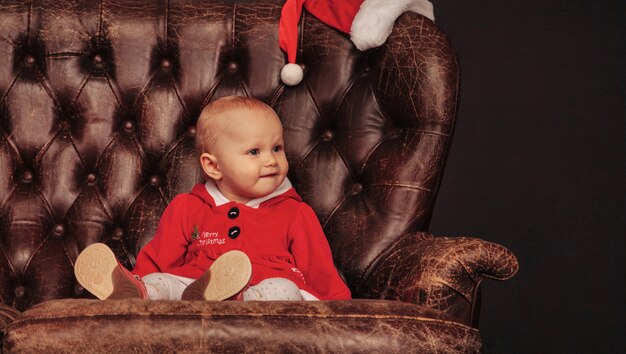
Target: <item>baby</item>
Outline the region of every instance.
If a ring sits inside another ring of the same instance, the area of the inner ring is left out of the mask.
[[[100,299],[129,298],[157,299],[256,300],[317,300],[350,299],[350,292],[334,266],[330,249],[319,222],[311,208],[302,201],[287,178],[288,166],[284,150],[283,131],[279,118],[269,106],[253,98],[232,96],[219,99],[206,106],[198,119],[196,141],[201,166],[206,176],[206,183],[195,185],[190,193],[178,195],[168,206],[161,217],[155,236],[138,254],[135,267],[131,273],[121,266],[110,249],[102,243],[91,244],[76,259],[75,274],[82,286]]]

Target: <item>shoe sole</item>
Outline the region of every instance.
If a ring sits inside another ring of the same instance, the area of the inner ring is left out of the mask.
[[[235,295],[239,292],[249,283],[252,273],[252,267],[248,256],[244,253],[237,250],[226,252],[217,258],[210,268],[210,280],[203,294],[204,298],[209,301],[220,301],[225,300]]]
[[[75,276],[78,281],[84,288],[97,297],[102,300],[107,299],[112,293],[114,289],[112,273],[116,267],[118,267],[117,259],[109,247],[101,243],[94,243],[86,248],[81,252],[76,260],[74,270]]]

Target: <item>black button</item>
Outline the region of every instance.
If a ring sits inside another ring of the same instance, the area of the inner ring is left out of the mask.
[[[239,209],[236,207],[232,207],[228,212],[228,218],[230,219],[234,219],[238,217],[240,213]]]
[[[228,232],[228,236],[232,239],[235,239],[240,235],[241,231],[239,227],[238,226],[234,226],[230,228]]]

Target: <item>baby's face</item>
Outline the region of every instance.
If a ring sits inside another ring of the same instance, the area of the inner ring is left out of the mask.
[[[283,146],[283,130],[279,118],[272,111],[263,111],[244,108],[226,113],[222,120],[223,124],[218,136],[211,149],[217,161],[217,165],[221,173],[221,179],[215,181],[223,195],[230,200],[244,203],[252,199],[262,197],[271,193],[282,184],[288,171],[288,165]]]

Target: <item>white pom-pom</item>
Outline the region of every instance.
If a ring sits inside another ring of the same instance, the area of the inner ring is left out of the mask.
[[[281,79],[283,83],[290,86],[294,86],[299,84],[302,80],[304,75],[302,67],[300,65],[292,63],[288,63],[282,68],[281,73]]]

